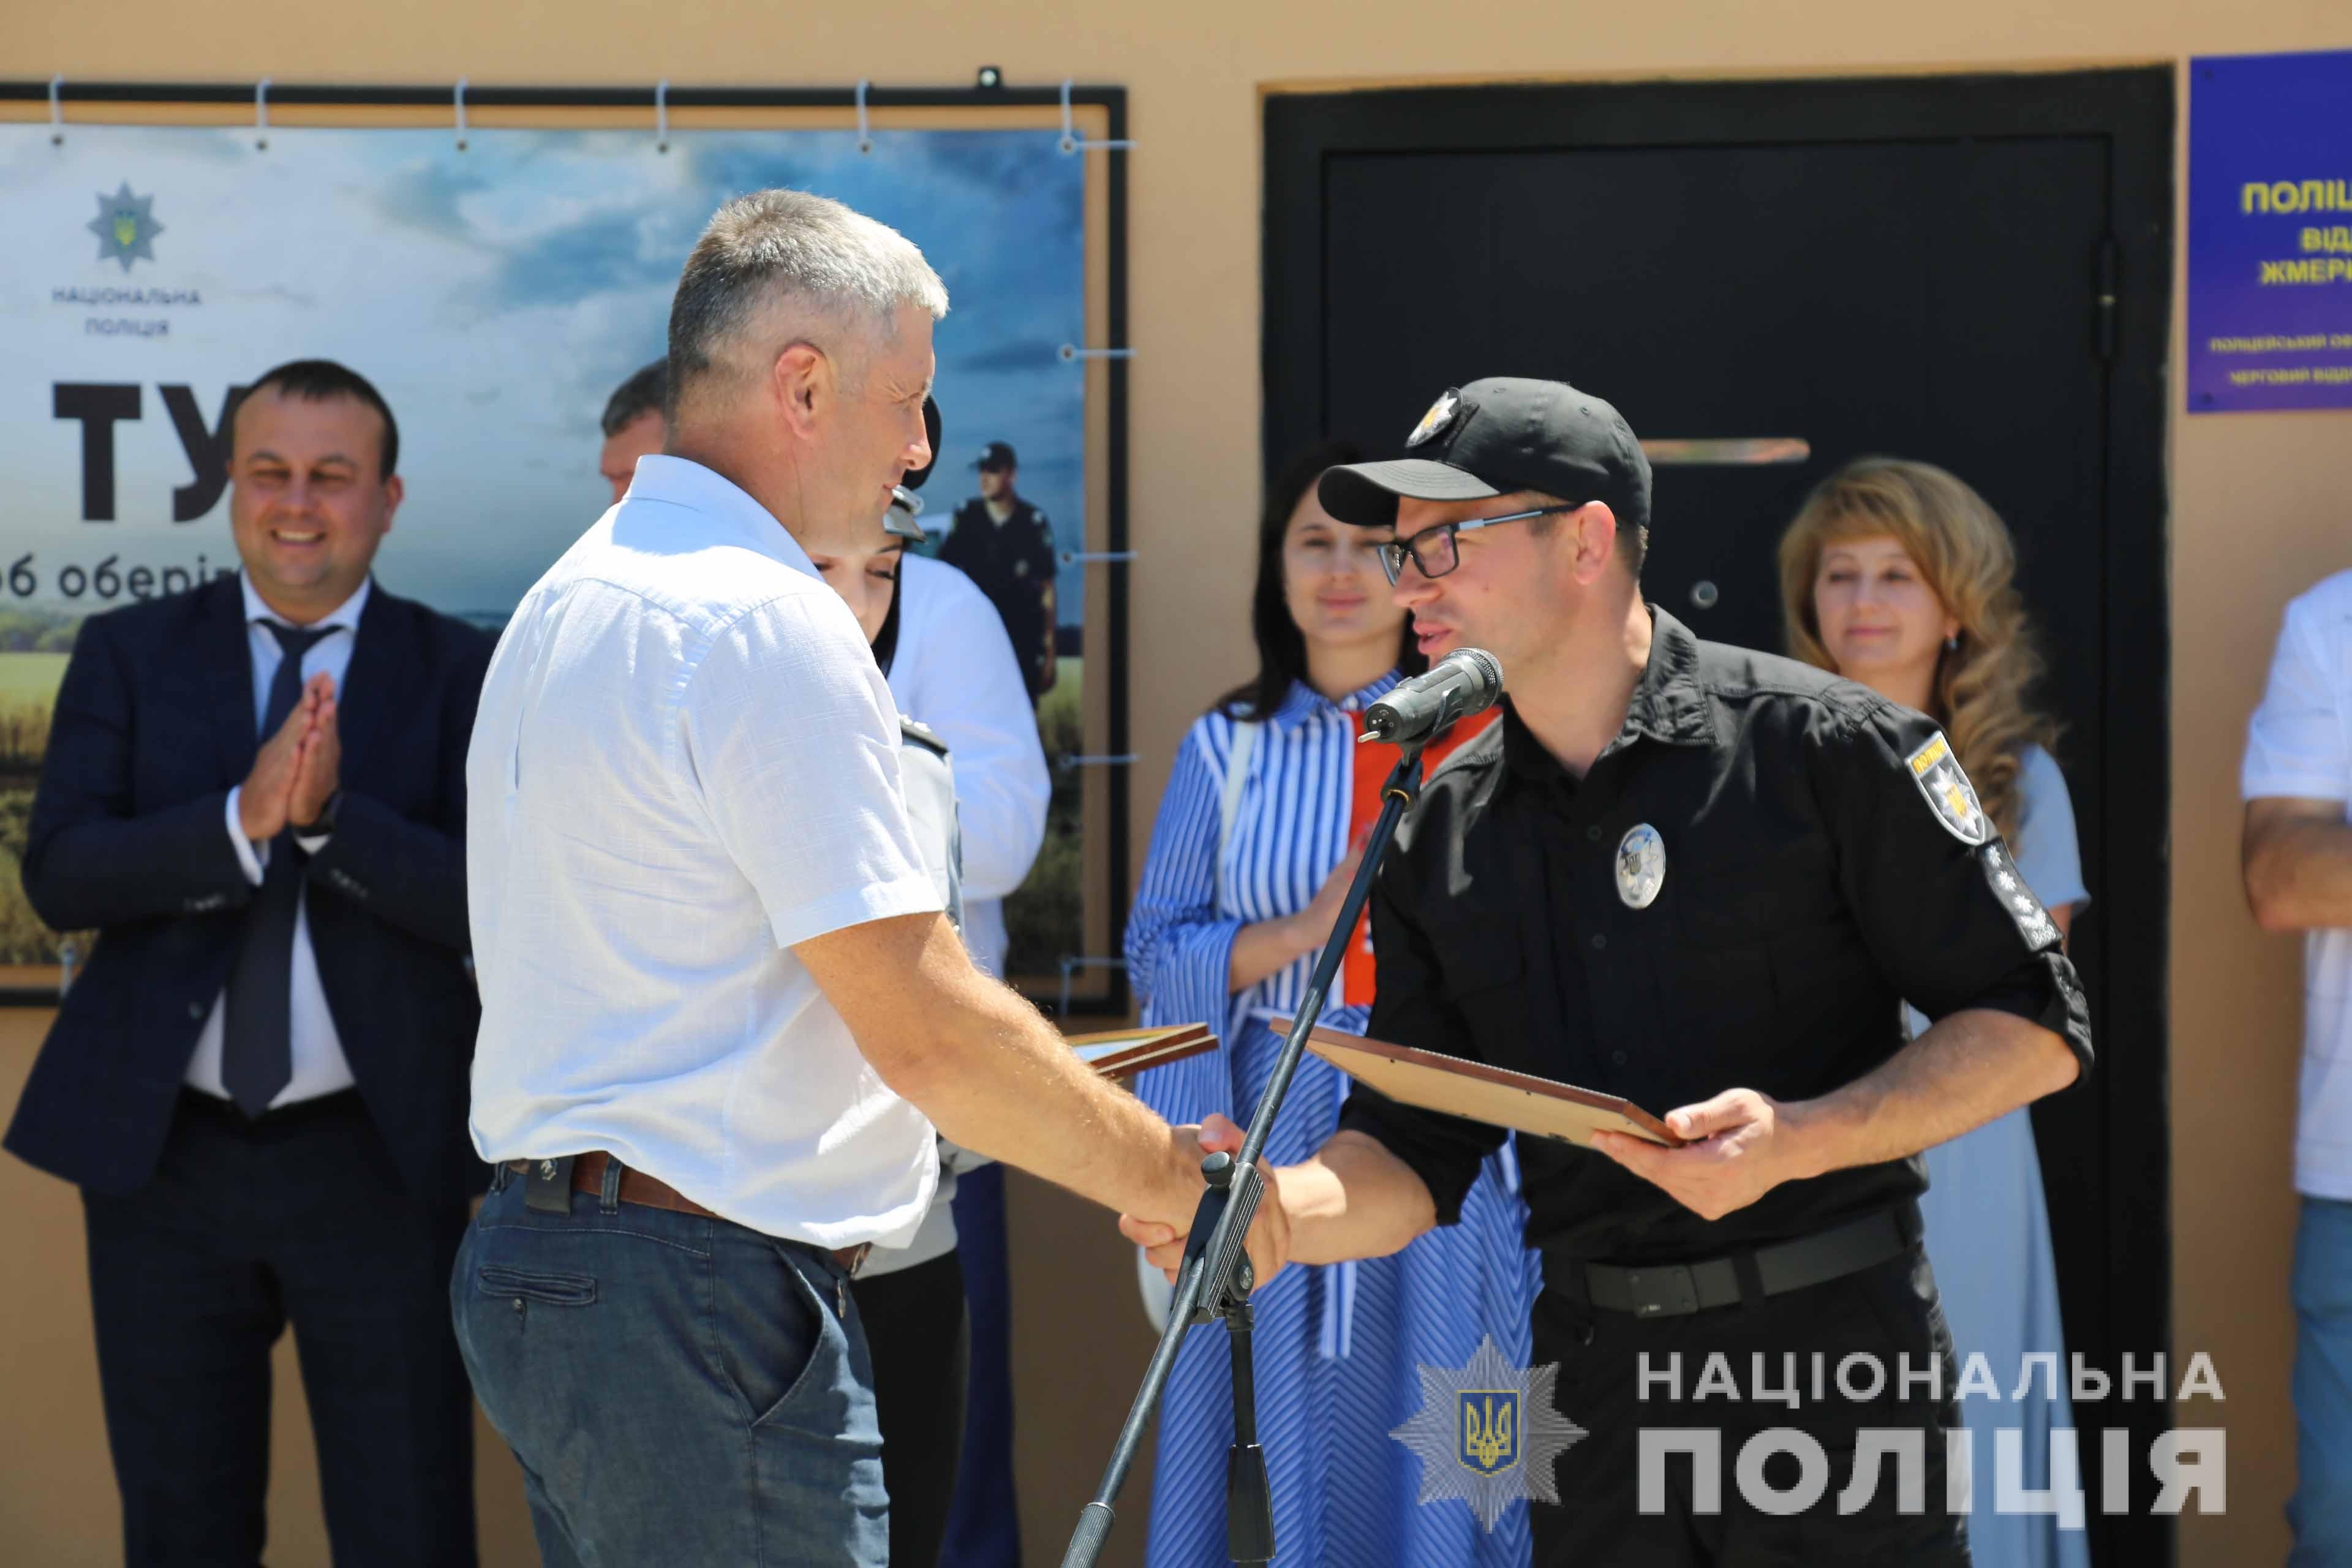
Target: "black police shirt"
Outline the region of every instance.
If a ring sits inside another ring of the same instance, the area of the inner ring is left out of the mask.
[[[1026,500],[1016,500],[1012,514],[1001,526],[991,517],[983,498],[971,497],[955,510],[951,529],[939,552],[939,559],[966,573],[997,609],[1022,665],[1033,698],[1052,687],[1055,671],[1047,647],[1044,596],[1055,581],[1056,552],[1051,525],[1041,511]]]
[[[1905,1045],[1900,1000],[1935,1018],[1969,1007],[2003,1010],[2060,1033],[2088,1073],[2092,1051],[2085,1004],[2053,924],[2021,880],[1932,721],[1863,688],[1784,658],[1702,641],[1654,606],[1653,649],[1619,736],[1576,781],[1510,712],[1438,770],[1379,874],[1370,906],[1378,986],[1367,1033],[1377,1038],[1619,1095],[1658,1115],[1738,1087],[1791,1101],[1817,1097],[1866,1076]],[[1778,1185],[1753,1205],[1710,1223],[1597,1152],[1523,1134],[1517,1145],[1530,1245],[1568,1258],[1634,1263],[1694,1260],[1799,1237],[1914,1198],[1926,1185],[1918,1159],[1847,1169]],[[1502,1130],[1400,1104],[1358,1084],[1340,1123],[1378,1139],[1423,1178],[1448,1225]],[[1642,908],[1640,837],[1626,848],[1627,892],[1620,892],[1621,845],[1645,826],[1663,847],[1663,879]]]

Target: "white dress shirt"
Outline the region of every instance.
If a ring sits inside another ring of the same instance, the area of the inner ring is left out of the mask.
[[[300,892],[294,931],[289,1005],[291,1077],[269,1104],[274,1109],[352,1088],[355,1082],[323,994],[307,919],[307,891]],[[338,704],[372,583],[365,580],[348,600],[309,629],[329,630],[303,654],[301,671],[305,683],[323,671],[334,680]],[[238,573],[247,625],[257,732],[266,714],[268,691],[284,656],[282,647],[265,623],[290,625],[267,605],[244,573]],[[229,1099],[222,1076],[226,987],[208,1014],[184,1077],[186,1085],[219,1098]],[[240,823],[241,785],[229,791],[225,826],[250,882],[260,886],[270,846],[247,840]],[[297,839],[306,853],[314,853],[328,841],[323,836]]]
[[[883,1083],[792,946],[856,923],[941,910],[901,798],[896,709],[855,618],[778,521],[745,492],[701,465],[658,454],[640,459],[630,490],[525,595],[490,661],[467,759],[469,914],[484,1014],[474,1062],[471,1131],[478,1153],[494,1162],[605,1151],[725,1217],[765,1233],[826,1247],[909,1240],[933,1193],[940,1163],[928,1119]]]
[[[2243,799],[2279,797],[2352,802],[2352,572],[2327,578],[2288,605],[2263,699],[2252,717],[2241,778]],[[2308,930],[2305,941],[2305,1033],[2300,1078],[2300,1114],[2295,1154],[2296,1187],[2304,1194],[2337,1201],[2352,1200],[2352,928]]]
[[[963,572],[943,562],[909,554],[900,563],[899,633],[887,683],[900,710],[938,733],[950,748],[961,834],[965,944],[982,969],[1001,977],[1008,942],[1002,901],[1024,881],[1043,842],[1051,785],[1034,713],[1012,643],[993,605]]]

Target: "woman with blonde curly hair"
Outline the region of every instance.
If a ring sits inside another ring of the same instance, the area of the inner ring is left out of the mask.
[[[1811,491],[1780,544],[1780,576],[1790,652],[1797,658],[1854,680],[1939,722],[2024,879],[2063,934],[2086,898],[2067,785],[2049,751],[2058,727],[2027,700],[2042,668],[2015,581],[2015,551],[2006,526],[1981,497],[1954,475],[1926,463],[1874,456],[1847,463]],[[1924,1154],[1931,1186],[1922,1204],[1927,1245],[1960,1363],[1980,1353],[2004,1391],[2019,1385],[2031,1354],[2051,1353],[2066,1365],[2044,1194],[2030,1116],[2021,1109]],[[2049,1487],[2051,1429],[2074,1426],[2064,1387],[2019,1400],[1969,1393],[1965,1375],[1960,1407],[1973,1443],[1974,1506],[1969,1527],[1974,1562],[1988,1568],[2087,1568],[2087,1546],[2081,1530],[2061,1531],[2052,1515],[2002,1514],[1997,1508],[1997,1431],[2021,1428],[2025,1486]],[[1923,1033],[1927,1021],[1911,1012],[1911,1032]]]

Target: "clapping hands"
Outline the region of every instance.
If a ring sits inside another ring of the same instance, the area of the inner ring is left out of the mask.
[[[309,679],[283,726],[262,745],[238,797],[240,828],[250,842],[269,842],[289,826],[316,823],[339,786],[340,748],[334,679],[323,671]]]

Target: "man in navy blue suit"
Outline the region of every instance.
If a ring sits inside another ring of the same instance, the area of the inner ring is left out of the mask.
[[[464,762],[490,643],[480,632],[372,584],[370,565],[401,500],[395,421],[375,387],[339,363],[301,360],[268,372],[242,396],[232,418],[231,518],[243,572],[85,622],[59,691],[22,870],[29,901],[52,927],[100,931],[92,962],[65,998],[5,1141],[10,1152],[83,1188],[101,1393],[123,1508],[126,1563],[257,1564],[264,1543],[272,1344],[292,1323],[316,1440],[328,1528],[336,1564],[465,1565],[474,1563],[470,1393],[452,1338],[446,1291],[469,1197],[484,1185],[465,1131],[478,1000],[467,965]]]

